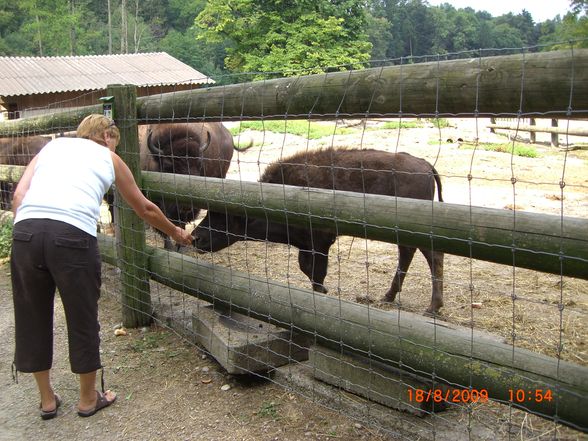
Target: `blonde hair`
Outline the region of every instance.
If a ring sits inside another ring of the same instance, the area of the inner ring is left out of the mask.
[[[101,144],[104,144],[103,136],[105,131],[108,132],[111,137],[116,139],[117,145],[120,140],[120,134],[119,130],[115,125],[113,120],[101,114],[91,114],[84,118],[77,128],[76,135],[77,137],[82,138],[89,139]]]

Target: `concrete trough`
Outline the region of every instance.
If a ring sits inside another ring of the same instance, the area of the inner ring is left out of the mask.
[[[196,342],[204,346],[215,359],[231,374],[265,373],[278,367],[289,363],[303,361],[308,359],[308,348],[310,344],[310,338],[247,316],[231,311],[208,305],[199,308],[192,313],[192,324]]]

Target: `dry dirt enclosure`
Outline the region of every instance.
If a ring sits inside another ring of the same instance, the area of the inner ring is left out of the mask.
[[[287,157],[295,152],[331,146],[373,148],[389,151],[405,151],[432,162],[442,178],[444,202],[459,204],[584,218],[588,218],[588,150],[563,151],[544,143],[550,135],[537,135],[538,144],[532,145],[539,155],[533,158],[471,148],[477,138],[480,143],[509,143],[508,136],[490,133],[486,126],[488,120],[461,119],[451,121],[450,127],[439,129],[430,124],[421,129],[374,130],[382,126],[382,121],[371,121],[351,135],[339,135],[311,141],[296,136],[248,131],[241,134],[242,138],[255,140],[255,147],[235,157],[227,178],[255,181],[271,161]],[[517,335],[515,344],[554,357],[563,342],[560,358],[579,364],[588,365],[587,343],[588,339],[588,281],[543,273],[446,254],[444,277],[445,303],[440,316],[443,320],[492,332],[512,342],[513,331]],[[325,284],[330,294],[351,301],[366,296],[377,302],[373,306],[384,309],[397,308],[419,313],[428,306],[431,293],[429,269],[423,256],[417,253],[406,278],[403,289],[394,305],[378,301],[391,285],[397,261],[396,245],[341,236],[330,252],[328,273]],[[250,242],[239,242],[224,250],[213,254],[195,256],[224,266],[306,288],[311,287],[308,279],[299,269],[296,248],[279,244]],[[567,143],[586,141],[580,138],[565,137]],[[481,308],[471,308],[472,303],[481,304]]]
[[[0,399],[0,439],[205,440],[314,440],[457,439],[448,428],[465,429],[474,421],[482,421],[489,439],[586,439],[577,432],[495,404],[481,404],[448,412],[437,420],[421,420],[390,410],[387,426],[374,418],[376,408],[343,391],[337,392],[341,400],[365,406],[365,422],[332,410],[336,403],[322,403],[317,394],[304,395],[280,386],[278,382],[229,375],[201,349],[188,343],[166,327],[131,330],[127,336],[115,337],[114,332],[121,318],[116,271],[105,264],[105,294],[101,300],[102,345],[106,384],[120,393],[116,405],[88,419],[78,418],[74,411],[76,383],[67,363],[64,317],[58,302],[56,328],[55,387],[64,399],[63,410],[56,420],[42,422],[38,416],[38,402],[31,376],[22,374],[17,385],[10,376],[13,345],[13,329],[8,264],[0,265],[0,368],[3,393]],[[269,162],[300,150],[334,145],[404,151],[430,160],[442,176],[444,198],[447,202],[588,218],[588,153],[584,150],[565,152],[537,143],[538,158],[525,158],[469,148],[467,143],[475,140],[505,142],[506,138],[489,133],[483,120],[452,120],[453,127],[392,130],[368,130],[310,141],[300,137],[248,131],[240,136],[256,140],[249,151],[235,155],[228,178],[255,181]],[[446,254],[445,269],[445,305],[441,313],[442,320],[491,332],[511,342],[515,330],[517,346],[552,356],[560,355],[563,360],[586,366],[588,362],[588,281],[535,272]],[[390,244],[342,236],[332,248],[326,285],[330,295],[353,301],[360,295],[376,300],[372,307],[422,312],[430,301],[430,276],[425,260],[417,253],[397,303],[389,304],[378,301],[391,282],[396,263],[396,247]],[[297,249],[272,243],[240,242],[219,253],[200,255],[187,247],[183,252],[230,268],[309,289],[309,281],[298,268]],[[191,299],[154,283],[152,292],[156,305],[190,316]],[[428,429],[413,437],[401,437],[395,428],[405,424],[424,424]],[[161,239],[148,231],[148,241],[162,245]],[[369,129],[382,123],[375,120],[366,124]],[[466,143],[446,142],[462,138]],[[481,304],[481,308],[472,308],[472,302]]]

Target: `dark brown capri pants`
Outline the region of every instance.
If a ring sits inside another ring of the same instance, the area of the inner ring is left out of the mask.
[[[53,327],[55,290],[57,286],[63,304],[67,325],[71,371],[78,374],[91,372],[101,368],[99,345],[98,303],[101,283],[101,261],[96,238],[73,226],[63,222],[47,219],[27,219],[14,224],[11,260],[12,283],[15,317],[15,366],[17,371],[30,373],[50,369],[53,361]]]

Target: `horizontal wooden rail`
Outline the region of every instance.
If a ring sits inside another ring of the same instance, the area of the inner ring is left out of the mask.
[[[536,132],[552,133],[554,134],[576,136],[584,136],[588,137],[588,129],[576,128],[552,127],[542,126],[526,125],[504,124],[498,123],[493,124],[488,124],[487,127],[493,129],[504,129],[513,131]]]
[[[336,230],[339,234],[433,249],[451,254],[557,274],[588,279],[588,219],[468,206],[462,205],[349,192],[336,192],[328,190],[189,176],[143,172],[143,186],[150,197],[170,197],[172,201],[191,201],[199,207],[246,214],[280,222],[308,226],[311,221],[313,228]]]

